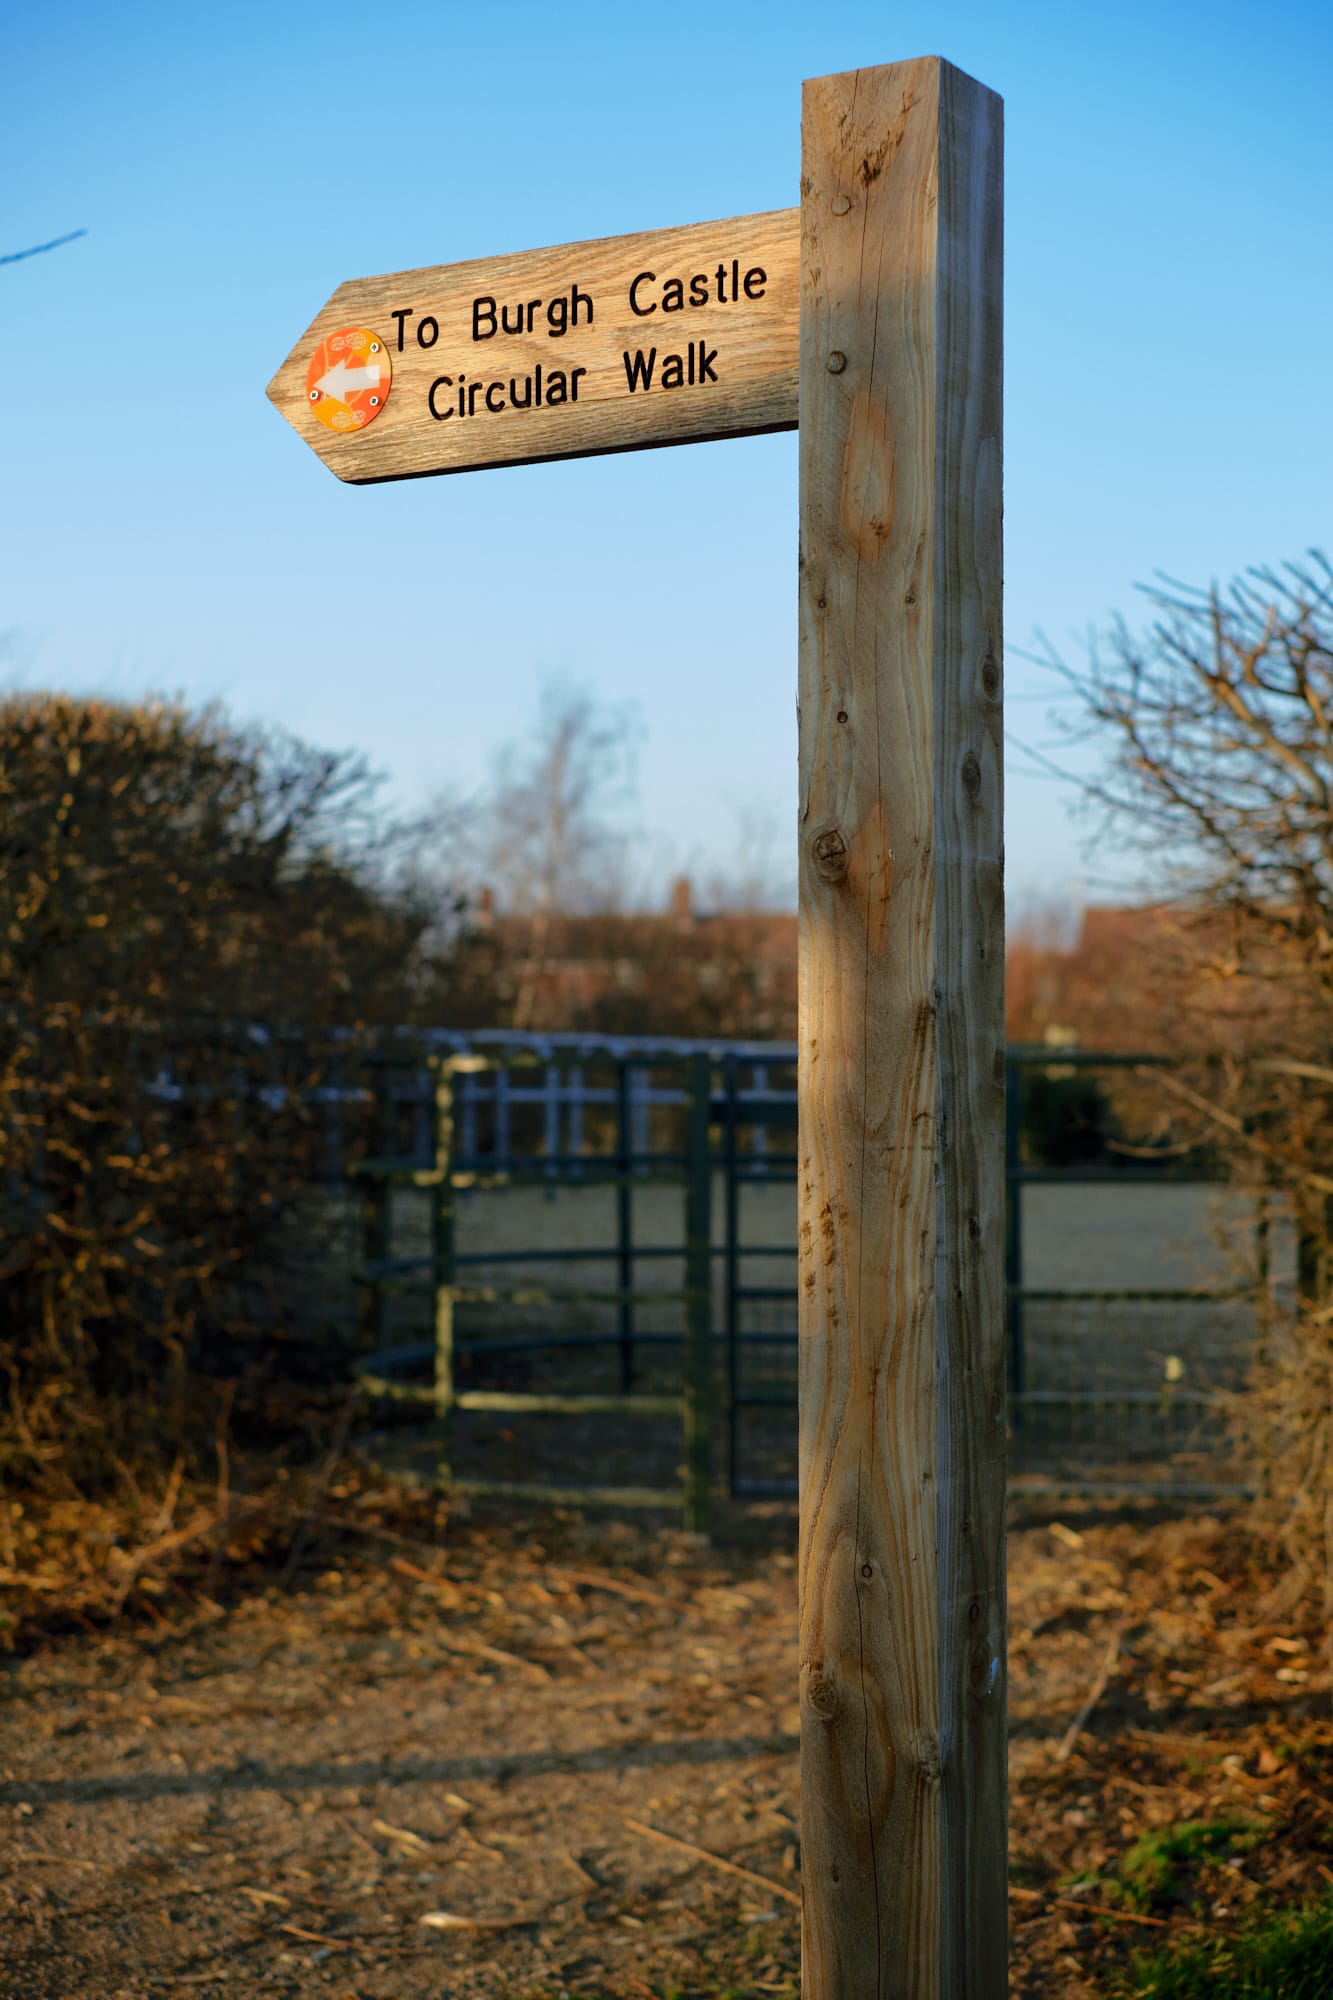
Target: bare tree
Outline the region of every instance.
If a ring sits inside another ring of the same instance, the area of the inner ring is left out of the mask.
[[[1255,1392],[1271,1416],[1270,1477],[1299,1580],[1318,1574],[1333,1614],[1333,567],[1314,552],[1301,563],[1250,572],[1223,591],[1164,583],[1147,593],[1155,617],[1141,636],[1120,623],[1080,669],[1047,655],[1082,698],[1085,724],[1113,745],[1103,775],[1087,792],[1107,838],[1145,852],[1173,910],[1161,961],[1152,967],[1183,1065],[1163,1081],[1203,1130],[1227,1146],[1239,1179],[1280,1189],[1295,1211],[1302,1243],[1296,1298],[1281,1310],[1268,1298],[1268,1340]]]
[[[527,739],[505,745],[497,755],[483,814],[486,829],[474,863],[480,883],[491,890],[504,914],[528,920],[526,949],[517,982],[512,1025],[529,1027],[554,914],[615,910],[626,897],[628,838],[624,815],[633,795],[633,712],[629,707],[605,707],[585,688],[554,679],[543,686],[535,726]]]
[[[633,796],[633,714],[629,708],[604,706],[585,688],[554,679],[543,685],[536,720],[528,738],[506,744],[496,755],[485,811],[489,824],[480,855],[486,881],[509,913],[604,910],[620,888],[625,834],[623,812]]]
[[[703,899],[713,910],[731,913],[751,913],[791,910],[796,902],[796,846],[793,829],[764,804],[756,801],[739,804],[734,811],[735,831],[725,863],[715,863],[702,873]]]

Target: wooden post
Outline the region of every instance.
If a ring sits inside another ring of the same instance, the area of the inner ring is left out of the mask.
[[[1271,1319],[1274,1303],[1272,1295],[1272,1227],[1274,1191],[1267,1183],[1261,1183],[1257,1192],[1254,1241],[1255,1311],[1257,1338],[1254,1355],[1256,1374],[1261,1377],[1269,1360],[1269,1340],[1272,1330]],[[1256,1480],[1259,1497],[1264,1500],[1271,1498],[1274,1466],[1274,1439],[1271,1418],[1264,1399],[1256,1399],[1257,1411],[1255,1446]]]
[[[1006,1059],[1004,1164],[1006,1191],[1005,1279],[1007,1372],[1011,1427],[1017,1431],[1022,1425],[1021,1397],[1026,1387],[1024,1342],[1023,1259],[1022,1104],[1022,1072],[1017,1061]]]
[[[632,1299],[635,1271],[632,1246],[633,1226],[633,1187],[631,1161],[633,1150],[631,1112],[631,1058],[622,1054],[616,1065],[618,1140],[616,1198],[617,1236],[617,1269],[620,1298],[618,1313],[620,1384],[623,1393],[629,1394],[634,1386],[634,1315]]]
[[[689,1059],[685,1269],[684,1384],[685,1526],[694,1534],[707,1535],[710,1521],[712,1472],[711,1433],[714,1368],[712,1333],[711,1224],[711,1148],[710,1144],[712,1061],[708,1054],[696,1054]]]
[[[433,1280],[435,1368],[434,1373],[435,1409],[441,1432],[440,1476],[445,1484],[451,1473],[448,1431],[455,1400],[455,1185],[455,1077],[462,1065],[457,1058],[436,1058],[431,1065],[434,1138],[434,1179],[431,1185],[431,1231]],[[475,1060],[462,1060],[469,1068],[479,1067]]]
[[[368,1275],[360,1294],[360,1326],[362,1350],[373,1354],[387,1345],[389,1332],[389,1301],[384,1286],[369,1275],[390,1255],[392,1243],[392,1201],[390,1183],[379,1176],[367,1176],[362,1178],[363,1224],[362,1242],[363,1262]],[[370,1070],[373,1104],[370,1125],[370,1153],[375,1157],[388,1157],[393,1146],[389,1069],[372,1065]]]
[[[363,1265],[368,1275],[361,1285],[360,1310],[361,1348],[368,1353],[374,1353],[387,1344],[387,1296],[382,1285],[370,1276],[390,1253],[390,1190],[387,1182],[373,1177],[363,1177],[360,1187],[363,1204],[363,1226],[362,1237]]]
[[[804,87],[800,403],[800,1118],[802,1847],[805,2000],[992,2000],[1006,1990],[1004,1243],[1001,801],[1001,104],[991,92],[932,58],[816,80]]]

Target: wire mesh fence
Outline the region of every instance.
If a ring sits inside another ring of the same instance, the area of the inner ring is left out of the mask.
[[[1295,1253],[1290,1230],[1266,1210],[1260,1259],[1259,1198],[1217,1183],[1212,1162],[1174,1152],[1159,1165],[1090,1145],[1087,1069],[1106,1063],[1138,1078],[1140,1059],[1043,1052],[1011,1051],[1007,1207],[1011,1476],[1017,1485],[1201,1493],[1240,1489],[1256,1476],[1236,1414],[1254,1354],[1256,1270],[1282,1284]],[[505,1052],[524,1061],[463,1077],[458,1102],[458,1159],[477,1181],[459,1194],[455,1253],[459,1365],[478,1379],[520,1375],[556,1395],[661,1390],[679,1378],[685,1262],[685,1193],[662,1178],[681,1162],[686,1099],[678,1065],[690,1045],[505,1037]],[[710,1049],[710,1341],[715,1465],[735,1498],[795,1494],[797,1390],[795,1048],[742,1043]],[[399,1066],[385,1101],[397,1142],[421,1147],[425,1072]],[[405,1255],[429,1266],[426,1191],[396,1188],[390,1230]],[[380,1337],[387,1346],[424,1335],[425,1296],[380,1297]],[[1059,1090],[1044,1089],[1028,1130],[1024,1076],[1079,1078],[1062,1125]],[[525,1304],[517,1273],[546,1294]],[[484,1309],[468,1301],[488,1290],[497,1295]],[[596,1444],[581,1436],[570,1448],[584,1454]]]

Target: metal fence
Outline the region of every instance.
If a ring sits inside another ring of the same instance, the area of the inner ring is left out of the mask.
[[[240,1024],[224,1058],[237,1119],[269,1119],[299,1098],[321,1183],[292,1222],[302,1262],[292,1304],[312,1328],[346,1319],[350,1265],[358,1266],[361,1353],[432,1348],[443,1295],[455,1291],[462,1392],[682,1396],[689,1232],[691,1066],[706,1063],[710,1152],[696,1211],[707,1214],[709,1389],[717,1470],[737,1498],[791,1493],[796,1455],[796,1050],[794,1044],[447,1030],[329,1041],[312,1084],[308,1066],[257,1026]],[[1151,1110],[1159,1057],[1044,1047],[1010,1049],[1006,1065],[1006,1320],[1013,1480],[1020,1484],[1212,1493],[1243,1487],[1254,1477],[1231,1417],[1254,1356],[1258,1286],[1296,1288],[1299,1248],[1277,1200],[1225,1187],[1207,1156],[1135,1141]],[[143,1040],[143,1094],[189,1113],[219,1082],[199,1075],[185,1031]],[[434,1078],[454,1062],[454,1240],[447,1272],[433,1246],[430,1188],[438,1160]],[[368,1152],[393,1165],[382,1179],[351,1170]],[[670,1484],[675,1446],[658,1440],[658,1474]],[[569,1444],[575,1459],[604,1450],[590,1432]],[[350,1211],[360,1241],[343,1254]]]
[[[1129,1115],[1140,1119],[1163,1094],[1153,1079],[1170,1066],[1161,1057],[1045,1047],[1009,1050],[1006,1063],[1006,1297],[1011,1476],[1018,1482],[1068,1485],[1084,1490],[1150,1489],[1205,1495],[1245,1489],[1254,1473],[1239,1449],[1235,1406],[1247,1380],[1256,1346],[1258,1286],[1276,1281],[1294,1254],[1294,1240],[1264,1190],[1240,1191],[1223,1179],[1221,1165],[1187,1141],[1156,1146],[1114,1136],[1116,1088],[1138,1093]],[[1074,1106],[1063,1135],[1050,1116],[1061,1100],[1047,1091],[1045,1153],[1035,1141],[1024,1085],[1035,1081],[1067,1087]],[[1111,1129],[1081,1133],[1096,1157],[1082,1158],[1078,1122],[1101,1100]],[[1088,1087],[1103,1078],[1112,1086],[1107,1096]]]
[[[681,1396],[689,1242],[647,1195],[665,1179],[686,1192],[691,1093],[681,1065],[706,1063],[711,1138],[692,1212],[707,1217],[708,1396],[717,1472],[734,1498],[794,1494],[796,1439],[795,1045],[443,1033],[389,1052],[380,1065],[381,1116],[402,1167],[425,1172],[432,1163],[430,1063],[465,1051],[486,1058],[457,1072],[453,1171],[460,1177],[450,1271],[431,1264],[427,1290],[453,1289],[461,1313],[457,1348],[469,1368],[520,1364],[543,1378],[547,1396]],[[1024,1079],[1086,1078],[1096,1071],[1148,1076],[1153,1058],[1014,1048],[1007,1057],[1006,1284],[1012,1476],[1018,1486],[1220,1494],[1248,1483],[1228,1409],[1244,1383],[1255,1343],[1254,1273],[1241,1267],[1266,1230],[1269,1271],[1284,1253],[1267,1220],[1242,1216],[1234,1193],[1210,1219],[1220,1197],[1209,1162],[1187,1153],[1149,1163],[1132,1147],[1050,1164],[1029,1130]],[[469,1192],[485,1182],[527,1189],[526,1241]],[[387,1267],[389,1204],[370,1195],[362,1276]],[[391,1331],[386,1288],[367,1283],[367,1341],[383,1349]],[[465,1312],[468,1293],[490,1298],[487,1314]],[[548,1226],[531,1201],[537,1190],[553,1205]],[[574,1457],[599,1450],[596,1437],[580,1434]]]

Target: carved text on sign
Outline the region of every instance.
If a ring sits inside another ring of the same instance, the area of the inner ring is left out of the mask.
[[[364,481],[763,432],[796,426],[799,329],[798,223],[794,212],[780,212],[354,282],[340,288],[269,386],[273,401],[341,478]],[[294,385],[310,383],[310,355],[351,319],[381,329],[393,363],[394,394],[373,428],[331,427],[318,407],[301,407]]]

